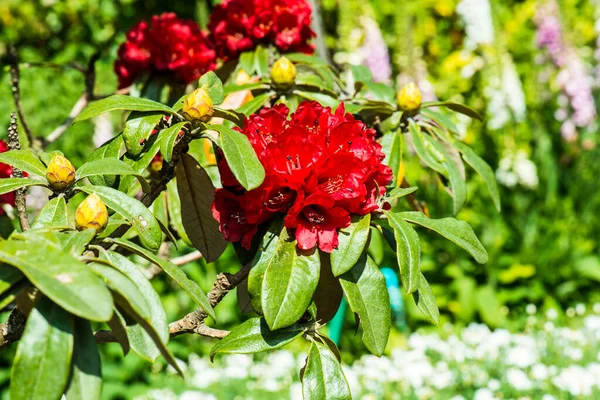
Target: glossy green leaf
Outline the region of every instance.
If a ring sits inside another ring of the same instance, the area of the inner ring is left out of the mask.
[[[20,281],[19,281],[6,290],[2,293],[0,293],[0,309],[3,309],[16,300],[16,297],[26,288],[31,287],[30,283],[25,279]]]
[[[333,109],[337,108],[341,101],[337,99],[325,94],[310,92],[298,90],[294,90],[293,93],[305,99],[317,101],[321,104],[326,107],[330,107]]]
[[[273,256],[281,244],[279,243],[282,226],[282,221],[278,220],[273,222],[263,237],[255,255],[252,261],[252,265],[248,279],[248,292],[250,299],[251,306],[259,315],[263,315],[261,302],[262,290],[262,285],[266,269],[273,260]]]
[[[316,308],[315,320],[320,324],[324,324],[330,321],[336,315],[343,297],[343,292],[338,278],[333,275],[329,253],[320,252],[320,259],[321,266],[320,270],[319,281],[312,297],[313,303]]]
[[[143,245],[148,248],[156,251],[162,241],[162,235],[160,227],[157,221],[150,211],[139,201],[117,190],[108,187],[96,186],[84,186],[79,189],[89,194],[98,193],[106,205],[129,221],[138,234]]]
[[[123,355],[126,356],[129,352],[130,348],[130,344],[125,323],[122,317],[116,309],[113,316],[107,323],[118,343],[120,344],[123,351]],[[155,358],[144,357],[142,354],[141,357],[146,359],[151,362],[153,362],[159,357],[160,353],[152,341],[152,345],[156,350],[157,354]]]
[[[458,103],[451,102],[445,101],[447,102],[426,102],[422,104],[421,108],[438,107],[444,107],[459,113],[466,115],[470,117],[481,121],[482,119],[481,115],[473,109],[465,105]]]
[[[181,269],[169,261],[161,258],[138,245],[123,239],[111,239],[112,242],[137,254],[158,266],[163,270],[183,288],[197,304],[200,307],[210,315],[214,320],[216,317],[214,311],[208,300],[206,295],[198,285],[197,283],[189,279]]]
[[[29,242],[25,241],[9,240],[0,243],[0,260],[17,268],[43,293],[66,310],[78,316],[95,321],[106,321],[111,318],[113,303],[110,293],[101,279],[96,276],[87,266],[72,256],[42,240]]]
[[[138,156],[144,149],[146,142],[164,115],[161,113],[143,113],[135,112],[130,115],[128,120],[125,125],[122,135],[127,152],[133,156]]]
[[[434,296],[430,286],[425,278],[421,272],[419,286],[418,290],[413,293],[413,297],[416,305],[426,318],[428,320],[436,325],[440,324],[439,323],[439,310]]]
[[[207,262],[213,262],[222,254],[228,244],[219,231],[219,223],[214,218],[211,211],[211,206],[214,200],[214,187],[208,174],[193,157],[187,154],[183,154],[181,160],[176,167],[177,186],[181,207],[182,222],[188,237],[194,246],[200,251]]]
[[[363,331],[362,340],[369,351],[378,356],[382,355],[386,347],[391,327],[391,313],[390,302],[384,276],[371,259],[365,253],[353,268],[340,277],[340,283],[350,306],[353,312],[358,314]]]
[[[150,192],[150,187],[145,178],[126,163],[115,158],[107,158],[109,157],[87,162],[76,170],[76,179],[78,180],[93,176],[116,175],[132,175],[136,177],[140,183],[144,192],[146,193]]]
[[[483,179],[487,187],[491,197],[497,210],[501,211],[501,202],[498,188],[494,172],[490,166],[469,147],[462,143],[457,141],[458,142],[454,142],[455,147],[459,150],[463,158]]]
[[[276,349],[284,346],[302,335],[308,329],[300,324],[296,324],[274,331],[270,330],[264,318],[251,318],[234,328],[225,338],[220,341],[211,349],[210,354],[211,362],[217,353],[234,354],[243,354],[254,353]]]
[[[122,134],[120,134],[106,142],[100,147],[94,150],[87,158],[87,162],[93,161],[105,158],[119,158],[121,154],[121,149],[123,145],[123,141]],[[95,185],[109,186],[113,186],[116,180],[116,176],[106,175],[99,176],[93,175],[88,178],[91,183]]]
[[[62,248],[70,253],[74,256],[79,256],[85,251],[86,247],[91,241],[95,237],[96,233],[95,229],[85,229],[87,230],[63,233]]]
[[[181,130],[188,122],[180,122],[166,129],[159,132],[160,142],[160,151],[163,158],[166,162],[170,163],[172,160],[173,150],[177,139]]]
[[[102,388],[102,382],[101,361],[95,337],[90,324],[88,321],[77,318],[74,325],[74,348],[72,360],[72,368],[70,381],[65,395],[67,400],[96,400],[100,399]]]
[[[129,158],[126,153],[122,160],[132,167],[133,170],[140,174],[144,172],[154,157],[158,154],[161,141],[154,135],[152,135],[147,144],[148,150],[142,154],[139,158]],[[127,192],[135,180],[133,176],[128,175],[121,178],[119,186],[119,191]]]
[[[397,129],[392,135],[392,139],[390,144],[389,153],[386,164],[392,169],[393,175],[393,179],[390,185],[393,187],[399,186],[402,182],[398,182],[398,178],[400,177],[400,170],[402,166],[402,135]]]
[[[183,225],[181,211],[181,203],[178,192],[176,179],[172,179],[167,185],[167,209],[170,228],[175,231],[181,240],[190,247],[194,247],[186,233]]]
[[[267,323],[272,330],[276,330],[291,325],[300,319],[308,307],[319,280],[320,266],[319,254],[318,250],[302,251],[297,248],[297,243],[282,237],[279,242],[265,270],[261,291],[261,305]]]
[[[37,400],[60,399],[68,380],[73,350],[73,324],[72,317],[64,310],[47,298],[43,296],[32,310],[28,318],[23,335],[19,342],[13,365],[10,382],[10,400]]]
[[[31,227],[34,229],[40,228],[61,227],[67,227],[71,225],[68,217],[68,213],[66,201],[63,195],[59,195],[46,203],[37,216]]]
[[[268,76],[270,72],[269,67],[269,48],[258,45],[254,53],[254,69],[258,76]]]
[[[428,167],[441,174],[445,176],[446,174],[446,169],[442,163],[443,160],[437,159],[431,153],[431,145],[429,149],[425,146],[428,142],[424,141],[423,135],[419,126],[412,121],[410,121],[409,130],[412,141],[416,152],[419,157]],[[438,150],[432,149],[436,152]]]
[[[315,339],[311,344],[302,378],[303,400],[340,399],[350,399],[352,398],[349,386],[342,369],[339,361],[329,347]]]
[[[235,177],[245,189],[250,190],[254,189],[261,185],[265,177],[265,171],[247,137],[241,133],[234,130],[223,125],[211,125],[208,129],[214,129],[220,133],[220,145],[229,166]]]
[[[127,110],[145,112],[161,112],[170,114],[174,114],[175,112],[172,108],[158,102],[144,98],[134,97],[123,95],[113,95],[108,97],[91,103],[85,108],[81,114],[75,118],[74,123],[89,119],[110,111],[119,110]]]
[[[409,222],[423,226],[436,232],[450,240],[470,253],[478,263],[486,263],[488,260],[487,252],[476,236],[472,229],[468,223],[451,218],[433,219],[426,217],[423,213],[417,212],[403,212],[398,214],[404,219]]]
[[[363,216],[354,216],[351,225],[345,228],[340,229],[338,235],[339,245],[331,254],[331,263],[332,271],[335,276],[340,276],[354,266],[361,256],[369,237],[370,227],[370,213]]]
[[[244,123],[245,115],[242,113],[235,110],[223,109],[218,107],[214,107],[214,111],[213,116],[215,118],[221,118],[226,121],[231,122],[239,127],[243,127]]]
[[[387,211],[384,213],[388,218],[389,225],[393,230],[396,243],[396,252],[402,284],[407,293],[411,293],[418,289],[420,278],[420,243],[418,235],[411,225],[404,221],[402,217],[398,214]]]
[[[431,137],[424,135],[425,140],[431,144],[439,153],[443,154],[444,159],[443,164],[447,172],[452,190],[453,206],[453,214],[457,215],[464,205],[466,200],[466,184],[464,174],[464,166],[460,157],[455,149],[448,148],[444,148],[444,146]]]
[[[214,105],[222,104],[224,97],[223,86],[221,81],[213,71],[209,71],[200,77],[198,84],[199,88],[203,88],[208,91],[208,93]]]
[[[238,108],[237,111],[247,116],[254,113],[262,107],[265,103],[274,93],[270,91],[259,95],[254,98]]]
[[[2,178],[0,181],[0,195],[7,193],[12,192],[18,189],[25,188],[31,186],[39,186],[44,185],[44,183],[27,178]]]
[[[46,172],[46,168],[39,159],[29,150],[11,150],[6,152],[0,153],[0,163],[5,163],[34,175],[43,178],[45,181]]]
[[[6,265],[2,265],[0,268],[0,295],[2,294],[12,287],[12,286],[25,279],[25,277],[22,272],[15,268]]]
[[[410,194],[414,192],[419,188],[417,187],[410,187],[406,188],[398,187],[399,188],[394,188],[394,189],[387,193],[387,197],[386,200],[389,201],[395,200],[399,198],[401,198]]]
[[[290,53],[285,55],[287,58],[295,63],[322,65],[326,66],[328,65],[327,61],[323,60],[323,59],[313,55],[309,55],[304,53]]]

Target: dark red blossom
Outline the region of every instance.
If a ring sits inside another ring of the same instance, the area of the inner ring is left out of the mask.
[[[118,51],[118,58],[114,65],[114,69],[119,79],[119,89],[130,85],[145,72],[154,70],[172,72],[181,82],[188,83],[197,79],[204,73],[215,68],[216,64],[216,57],[215,52],[207,42],[205,33],[201,31],[195,22],[178,18],[174,13],[164,13],[158,16],[153,16],[150,24],[145,21],[139,23],[127,33],[127,41],[121,45]]]
[[[0,216],[6,214],[1,206],[5,204],[8,204],[14,207],[15,205],[15,196],[14,192],[11,192],[0,195]],[[0,163],[0,179],[6,178],[10,178],[12,176],[13,170],[11,166],[7,164]],[[9,150],[8,146],[6,142],[0,139],[0,154]]]
[[[313,53],[314,47],[308,42],[316,34],[310,29],[311,15],[311,8],[307,0],[225,0],[215,8],[209,20],[210,39],[214,44],[219,56],[225,58],[234,58],[244,51],[251,50],[259,44],[273,44],[283,52],[296,52]]]
[[[390,168],[382,164],[384,157],[381,147],[375,140],[375,132],[346,112],[342,103],[333,115],[331,109],[323,107],[318,102],[306,102],[301,103],[296,112],[288,117],[289,109],[281,104],[269,109],[264,109],[248,118],[241,132],[247,136],[266,171],[266,177],[261,187],[247,192],[235,178],[224,159],[219,164],[223,188],[216,191],[213,206],[213,215],[220,223],[220,228],[226,239],[235,242],[240,242],[248,249],[259,225],[279,215],[284,216],[284,226],[295,233],[299,248],[307,250],[318,246],[322,251],[330,252],[338,246],[338,230],[349,225],[353,214],[363,215],[379,209],[378,199],[385,193],[385,186],[392,181],[392,173]]]

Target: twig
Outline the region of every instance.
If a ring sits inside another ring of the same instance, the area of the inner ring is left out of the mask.
[[[224,297],[232,290],[240,284],[248,275],[251,268],[251,264],[245,264],[236,274],[222,273],[218,275],[213,287],[207,296],[212,307],[214,307],[221,302]],[[203,309],[198,309],[179,320],[170,324],[170,328],[171,336],[174,337],[186,333],[191,333],[202,334],[204,322],[208,315]]]
[[[27,215],[25,188],[15,190],[15,201],[17,212],[22,232],[26,230],[30,227]],[[15,112],[11,112],[11,121],[8,130],[8,146],[10,150],[19,150],[21,149],[18,133],[18,125]],[[23,174],[20,169],[13,167],[13,177],[22,178]]]
[[[197,250],[182,256],[177,257],[171,260],[172,263],[178,266],[181,266],[191,262],[194,261],[198,260],[202,258],[202,254],[198,251]]]
[[[17,308],[14,308],[6,322],[0,324],[0,350],[12,343],[18,341],[22,335],[25,327],[27,317]]]
[[[20,86],[19,82],[20,78],[20,74],[16,47],[11,45],[9,51],[11,61],[10,64],[11,88],[13,98],[18,115],[30,145],[35,151],[41,151],[41,142],[34,138],[33,134],[26,121],[22,109],[20,99]]]

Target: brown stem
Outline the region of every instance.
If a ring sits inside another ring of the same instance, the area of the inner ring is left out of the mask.
[[[28,220],[27,213],[25,189],[22,188],[15,191],[15,203],[18,217],[22,231],[28,230],[30,226]],[[16,115],[13,111],[11,114],[11,121],[8,130],[8,146],[10,150],[19,150],[21,149],[18,132],[18,127]],[[13,176],[17,178],[22,178],[23,174],[20,169],[13,167]]]
[[[0,324],[0,350],[12,343],[18,341],[22,335],[25,327],[27,317],[17,308],[14,308],[6,322]]]

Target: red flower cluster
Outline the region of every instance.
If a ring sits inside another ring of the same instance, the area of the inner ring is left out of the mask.
[[[274,44],[283,52],[296,52],[313,53],[314,47],[307,42],[316,34],[310,29],[311,15],[311,7],[306,0],[224,0],[211,14],[209,24],[210,38],[222,58],[234,58],[244,51],[252,49],[259,43]]]
[[[385,193],[385,186],[392,181],[392,170],[381,162],[385,156],[375,138],[375,131],[345,112],[343,104],[332,114],[331,109],[316,102],[304,101],[288,119],[289,108],[282,104],[262,110],[247,119],[242,133],[247,136],[266,171],[266,178],[261,186],[251,191],[244,190],[235,178],[224,159],[218,163],[223,189],[217,189],[212,207],[213,216],[219,221],[221,231],[226,239],[232,242],[239,242],[248,250],[259,225],[281,214],[285,215],[284,226],[295,231],[298,247],[305,250],[314,248],[317,244],[322,251],[330,252],[338,246],[338,229],[350,225],[352,214],[364,215],[380,208],[376,200]]]
[[[121,45],[118,51],[118,58],[114,66],[115,71],[119,79],[119,89],[131,85],[146,70],[171,71],[184,83],[188,83],[197,79],[206,72],[215,68],[216,64],[216,54],[206,39],[206,33],[201,31],[196,23],[190,20],[179,19],[173,12],[152,17],[151,25],[144,21],[139,23],[127,33],[127,41]]]
[[[15,205],[15,196],[14,192],[10,192],[5,194],[0,195],[0,216],[4,215],[5,213],[1,206],[5,204],[8,204],[14,207]],[[10,178],[12,176],[13,170],[11,166],[7,164],[0,163],[0,179],[6,178]],[[8,146],[6,142],[0,139],[0,153],[8,151]]]

